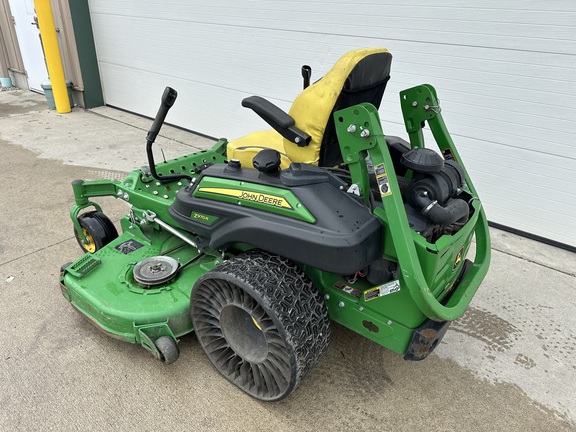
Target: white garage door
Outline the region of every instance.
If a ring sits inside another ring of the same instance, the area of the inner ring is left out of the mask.
[[[307,1],[284,0],[254,1],[214,0],[207,2],[180,0],[165,2],[146,0],[89,0],[106,104],[154,117],[162,90],[167,84],[177,89],[180,96],[167,121],[210,136],[234,138],[266,126],[256,115],[240,106],[241,99],[252,94],[262,95],[286,110],[301,88],[300,65],[311,64],[314,78],[319,78],[346,51],[360,47],[386,46],[394,56],[391,80],[380,111],[385,133],[405,136],[400,113],[398,91],[427,81],[437,88],[446,122],[482,196],[490,221],[576,247],[576,195],[573,190],[576,167],[575,119],[576,73],[576,2],[569,0],[530,2],[523,0],[489,0],[474,3],[464,0],[448,0],[433,5],[422,0],[367,0],[357,4],[345,0]]]

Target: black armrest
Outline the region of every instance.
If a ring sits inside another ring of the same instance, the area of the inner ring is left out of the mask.
[[[281,109],[269,101],[259,96],[252,96],[242,100],[242,106],[252,109],[257,114],[285,138],[295,143],[299,146],[303,147],[308,145],[311,139],[310,135],[299,129],[295,125],[294,119]]]
[[[269,101],[259,96],[252,96],[242,100],[242,106],[252,109],[256,113],[270,125],[275,128],[275,125],[282,128],[287,128],[294,125],[295,123],[294,119],[281,109]]]

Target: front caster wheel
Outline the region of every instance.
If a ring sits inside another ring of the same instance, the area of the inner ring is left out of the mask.
[[[175,340],[168,336],[162,336],[156,339],[154,343],[160,354],[160,359],[164,364],[168,365],[174,363],[179,357],[179,349],[177,344]]]
[[[87,239],[87,243],[82,242],[78,232],[74,230],[75,237],[78,243],[84,252],[93,253],[100,249],[113,240],[118,237],[118,232],[110,219],[100,211],[91,211],[78,216],[78,220],[84,234]]]
[[[278,401],[290,395],[307,373],[311,371],[328,348],[330,337],[330,323],[324,302],[306,274],[291,262],[283,258],[260,251],[250,251],[225,262],[199,279],[193,289],[191,299],[191,314],[196,335],[204,351],[217,370],[236,386],[257,399],[268,401]]]

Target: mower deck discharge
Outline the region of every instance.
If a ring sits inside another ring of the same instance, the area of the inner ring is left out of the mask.
[[[177,92],[168,88],[147,139],[148,166],[130,173],[124,181],[73,181],[76,202],[71,211],[76,237],[86,254],[61,269],[61,293],[98,328],[123,341],[138,343],[168,365],[179,358],[178,338],[194,330],[211,363],[231,382],[257,399],[272,401],[287,397],[325,353],[329,345],[331,321],[335,321],[411,360],[423,360],[439,343],[451,322],[463,314],[488,270],[490,246],[487,223],[480,200],[444,124],[435,90],[427,84],[400,92],[402,110],[410,142],[383,134],[377,108],[389,76],[391,56],[386,49],[365,49],[345,54],[325,77],[309,87],[309,67],[304,67],[305,89],[294,103],[289,115],[262,98],[252,97],[242,101],[274,127],[231,142],[221,139],[211,149],[155,164],[151,148]],[[121,236],[92,197],[113,196],[131,204],[130,214],[121,219]],[[422,129],[428,123],[440,152],[425,148]],[[473,260],[465,259],[474,236],[477,251]],[[329,86],[334,100],[322,98]]]

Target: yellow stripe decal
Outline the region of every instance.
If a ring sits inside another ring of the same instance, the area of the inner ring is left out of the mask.
[[[239,199],[288,209],[292,209],[292,207],[285,198],[277,196],[256,192],[225,188],[218,188],[200,187],[198,192],[203,192],[233,197]]]

